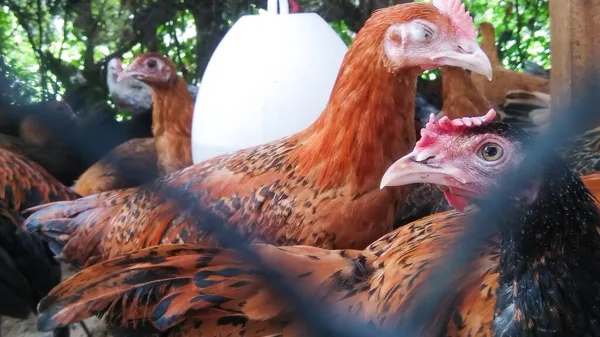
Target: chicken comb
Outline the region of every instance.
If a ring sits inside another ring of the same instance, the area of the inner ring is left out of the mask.
[[[496,113],[494,109],[490,109],[484,116],[478,117],[464,117],[451,120],[446,116],[445,116],[438,120],[433,113],[430,116],[428,123],[426,124],[425,128],[421,129],[421,139],[416,144],[415,148],[422,147],[426,147],[434,143],[437,136],[444,134],[449,134],[462,131],[468,128],[481,126],[495,121]]]
[[[473,19],[468,11],[466,11],[465,6],[460,0],[433,0],[433,4],[437,9],[443,13],[447,14],[455,25],[462,36],[468,39],[475,40],[477,36],[474,24]]]

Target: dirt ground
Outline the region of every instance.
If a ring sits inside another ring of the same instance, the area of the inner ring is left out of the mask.
[[[2,322],[1,337],[52,337],[52,332],[45,333],[43,332],[39,332],[36,327],[36,317],[32,315],[28,320],[16,320],[11,318],[3,317]],[[107,332],[102,322],[96,318],[91,318],[85,321],[86,326],[91,332],[93,337],[106,337],[110,336]],[[87,337],[87,336],[79,323],[78,323],[71,326],[70,337]],[[69,268],[63,265],[63,280],[69,277],[74,273]]]

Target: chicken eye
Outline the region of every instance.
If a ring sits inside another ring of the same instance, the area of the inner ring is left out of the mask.
[[[412,38],[416,41],[424,41],[428,40],[432,38],[434,33],[432,29],[429,27],[422,24],[416,24],[413,29],[412,32]]]
[[[481,148],[481,155],[484,160],[489,161],[496,161],[503,157],[503,149],[499,144],[493,143],[485,143]]]
[[[151,59],[147,61],[147,66],[152,69],[153,67],[154,69],[157,65],[157,64],[156,60]]]

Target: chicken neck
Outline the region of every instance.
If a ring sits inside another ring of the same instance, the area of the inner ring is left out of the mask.
[[[499,288],[497,292],[496,313],[494,324],[494,336],[590,336],[600,334],[600,265],[598,261],[600,249],[600,214],[591,195],[579,177],[557,159],[547,170],[536,201],[531,206],[521,206],[517,216],[499,219],[509,225],[500,231],[502,235]]]
[[[339,73],[328,103],[320,117],[308,128],[298,135],[302,144],[295,152],[300,173],[307,175],[314,174],[317,186],[321,189],[326,189],[344,185],[352,186],[357,193],[367,192],[378,188],[380,178],[391,163],[414,147],[416,139],[414,124],[414,106],[417,76],[421,71],[415,67],[392,72],[383,61],[378,48],[362,49],[358,47],[349,51]]]
[[[187,83],[181,78],[177,76],[176,80],[166,85],[155,85],[151,86],[152,92],[153,108],[152,119],[152,129],[157,151],[159,165],[159,169],[163,175],[186,167],[192,164],[191,137],[191,129],[194,104],[188,90]]]

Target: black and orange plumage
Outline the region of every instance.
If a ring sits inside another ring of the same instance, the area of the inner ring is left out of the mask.
[[[423,70],[422,62],[430,66],[434,59],[463,64],[483,73],[490,71],[489,62],[477,44],[474,27],[469,15],[452,0],[453,6],[440,1],[440,9],[429,3],[413,3],[394,6],[375,12],[357,35],[342,64],[329,101],[320,117],[305,130],[277,141],[214,158],[173,173],[139,188],[92,195],[74,202],[58,203],[39,207],[26,223],[29,230],[39,232],[65,247],[59,254],[66,261],[86,264],[152,245],[172,243],[209,243],[207,232],[185,213],[177,212],[175,204],[167,200],[163,193],[172,189],[195,196],[204,214],[216,216],[251,239],[284,245],[303,244],[331,248],[363,248],[392,229],[395,206],[405,195],[405,189],[379,190],[379,177],[394,159],[409,151],[415,143],[414,118],[414,95],[417,77]],[[64,233],[60,238],[50,234],[57,229]],[[399,43],[402,34],[408,34],[406,43]],[[457,52],[461,43],[468,52]],[[420,47],[420,52],[414,52],[413,45]],[[429,31],[436,26],[436,36]]]
[[[595,336],[600,330],[600,266],[596,262],[600,255],[600,212],[594,199],[579,177],[557,155],[523,186],[523,195],[513,200],[506,213],[493,221],[502,229],[483,242],[479,252],[463,270],[464,275],[446,280],[454,291],[440,303],[430,324],[420,332],[428,336]],[[300,336],[306,335],[301,316],[285,298],[274,291],[264,274],[233,249],[179,245],[165,245],[130,253],[85,269],[53,290],[47,298],[41,301],[39,326],[45,330],[78,321],[95,314],[104,314],[111,323],[131,325],[149,322],[166,336],[218,336],[225,334]],[[348,319],[369,324],[377,330],[394,327],[402,317],[410,313],[426,280],[444,262],[440,258],[465,230],[464,221],[478,209],[469,207],[464,213],[453,211],[432,215],[389,233],[363,250],[333,250],[304,246],[280,247],[264,244],[251,245],[262,261],[277,268],[284,277],[298,285],[316,305],[325,302],[334,309],[330,319],[343,325]],[[481,120],[458,125],[447,121],[433,122],[428,135],[412,152],[395,163],[382,178],[382,186],[411,183],[422,179],[443,184],[446,196],[454,202],[466,197],[476,202],[498,179],[504,171],[520,163],[519,153],[531,138],[527,132],[503,123],[490,123],[494,116],[487,115]],[[483,162],[476,162],[480,155],[499,162],[492,170]]]
[[[20,212],[27,208],[50,202],[64,200],[72,200],[78,197],[75,193],[59,182],[36,163],[19,154],[0,148],[0,207],[0,299],[0,315],[23,319],[27,318],[31,313],[37,312],[37,303],[55,286],[61,281],[61,274],[60,265],[55,260],[47,245],[38,234],[25,232],[20,226],[24,222]],[[55,336],[68,336],[68,328],[56,330]]]

